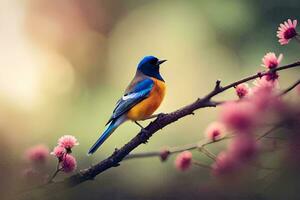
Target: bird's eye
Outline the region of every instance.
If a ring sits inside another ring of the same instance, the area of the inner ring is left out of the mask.
[[[150,64],[155,65],[157,64],[158,60],[159,59],[151,59],[149,62]]]

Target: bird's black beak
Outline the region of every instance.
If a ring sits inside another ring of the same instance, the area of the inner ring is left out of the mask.
[[[157,65],[159,65],[167,61],[168,60],[158,60]]]

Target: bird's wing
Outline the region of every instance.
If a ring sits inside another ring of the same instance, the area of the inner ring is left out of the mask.
[[[127,90],[127,92],[117,103],[112,115],[107,124],[111,121],[119,117],[129,110],[135,105],[137,104],[143,100],[148,97],[154,85],[154,81],[152,79],[148,78],[146,78],[136,83],[131,89]]]

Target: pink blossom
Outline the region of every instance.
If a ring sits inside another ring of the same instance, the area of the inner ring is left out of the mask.
[[[63,155],[66,154],[66,149],[65,148],[60,146],[56,146],[55,148],[54,146],[53,152],[52,150],[51,155],[53,155],[60,159],[60,157],[61,159]]]
[[[160,152],[160,157],[161,161],[163,161],[167,160],[170,154],[170,151],[167,149],[162,149]]]
[[[279,74],[276,72],[271,72],[266,75],[265,76],[266,80],[272,82],[277,81],[278,77],[279,79]]]
[[[258,148],[257,149],[257,144],[254,137],[250,136],[252,135],[243,134],[236,137],[235,137],[229,145],[228,153],[236,160],[242,162],[247,161],[251,159],[256,155]]]
[[[264,111],[269,108],[278,103],[280,103],[278,101],[280,100],[278,96],[277,97],[277,92],[276,88],[280,86],[277,85],[279,85],[277,81],[267,81],[264,77],[261,79],[260,79],[256,82],[257,86],[254,88],[253,89],[253,93],[250,99],[252,103],[256,106],[258,110],[263,111]]]
[[[298,35],[296,29],[297,24],[297,20],[293,20],[289,19],[283,23],[282,22],[278,28],[277,35],[278,39],[279,37],[279,42],[281,45],[285,45],[288,44],[291,39]]]
[[[67,173],[72,172],[77,168],[77,164],[76,160],[72,155],[68,154],[66,154],[63,158],[62,163],[61,161],[61,165],[62,171],[63,171]]]
[[[248,95],[251,91],[251,89],[247,83],[244,83],[237,85],[235,88],[236,93],[239,98],[242,98]]]
[[[265,75],[264,77],[256,79],[253,83],[255,87],[253,87],[252,94],[252,96],[260,94],[261,96],[261,92],[268,93],[276,93],[280,87],[279,84],[278,80],[269,80]]]
[[[262,89],[258,91],[251,97],[251,102],[256,106],[259,111],[265,111],[271,108],[274,108],[275,105],[281,105],[281,108],[283,104],[281,102],[280,97],[276,96],[275,93],[272,92],[265,89]]]
[[[61,137],[58,141],[58,145],[65,148],[65,149],[69,150],[75,146],[80,144],[78,143],[76,138],[74,136],[70,135],[65,135]]]
[[[277,67],[280,63],[283,57],[283,56],[281,53],[278,57],[278,59],[275,54],[276,53],[270,52],[268,53],[262,58],[262,62],[263,62],[262,66],[267,68],[268,69],[272,69]]]
[[[176,158],[175,163],[176,168],[181,171],[185,171],[185,170],[189,169],[192,163],[192,153],[188,151],[183,151],[185,152],[181,152]]]
[[[42,163],[46,162],[47,159],[49,154],[49,150],[48,147],[42,144],[40,144],[32,147],[26,150],[25,154],[25,158],[29,161],[35,163]]]
[[[220,176],[230,174],[237,170],[240,166],[240,164],[227,152],[221,152],[217,157],[215,162],[212,165],[212,173],[216,176]]]
[[[242,101],[240,102],[230,102],[226,103],[222,106],[220,116],[221,122],[223,122],[225,126],[229,128],[237,131],[241,133],[248,132],[253,129],[253,128],[256,123],[257,119],[255,118],[259,117],[257,115],[258,113],[255,106],[250,102],[246,101]]]
[[[205,132],[206,134],[206,136],[209,140],[214,141],[215,141],[223,137],[225,129],[224,125],[222,123],[218,122],[212,122],[207,128]]]
[[[278,80],[271,81],[266,78],[266,76],[264,76],[264,77],[256,79],[253,83],[255,86],[254,90],[253,88],[253,93],[255,93],[256,89],[262,89],[260,88],[271,90],[275,89],[279,89],[279,84]]]

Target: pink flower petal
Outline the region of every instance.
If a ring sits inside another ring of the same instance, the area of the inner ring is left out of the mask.
[[[175,163],[176,168],[181,171],[185,171],[185,170],[189,169],[192,163],[192,153],[188,151],[183,151],[185,152],[181,152],[176,158]]]
[[[289,19],[288,20],[284,22],[279,25],[277,33],[277,37],[279,38],[279,42],[281,45],[285,45],[289,43],[290,39],[294,38],[297,34],[296,28],[297,24],[297,20],[293,20]]]

